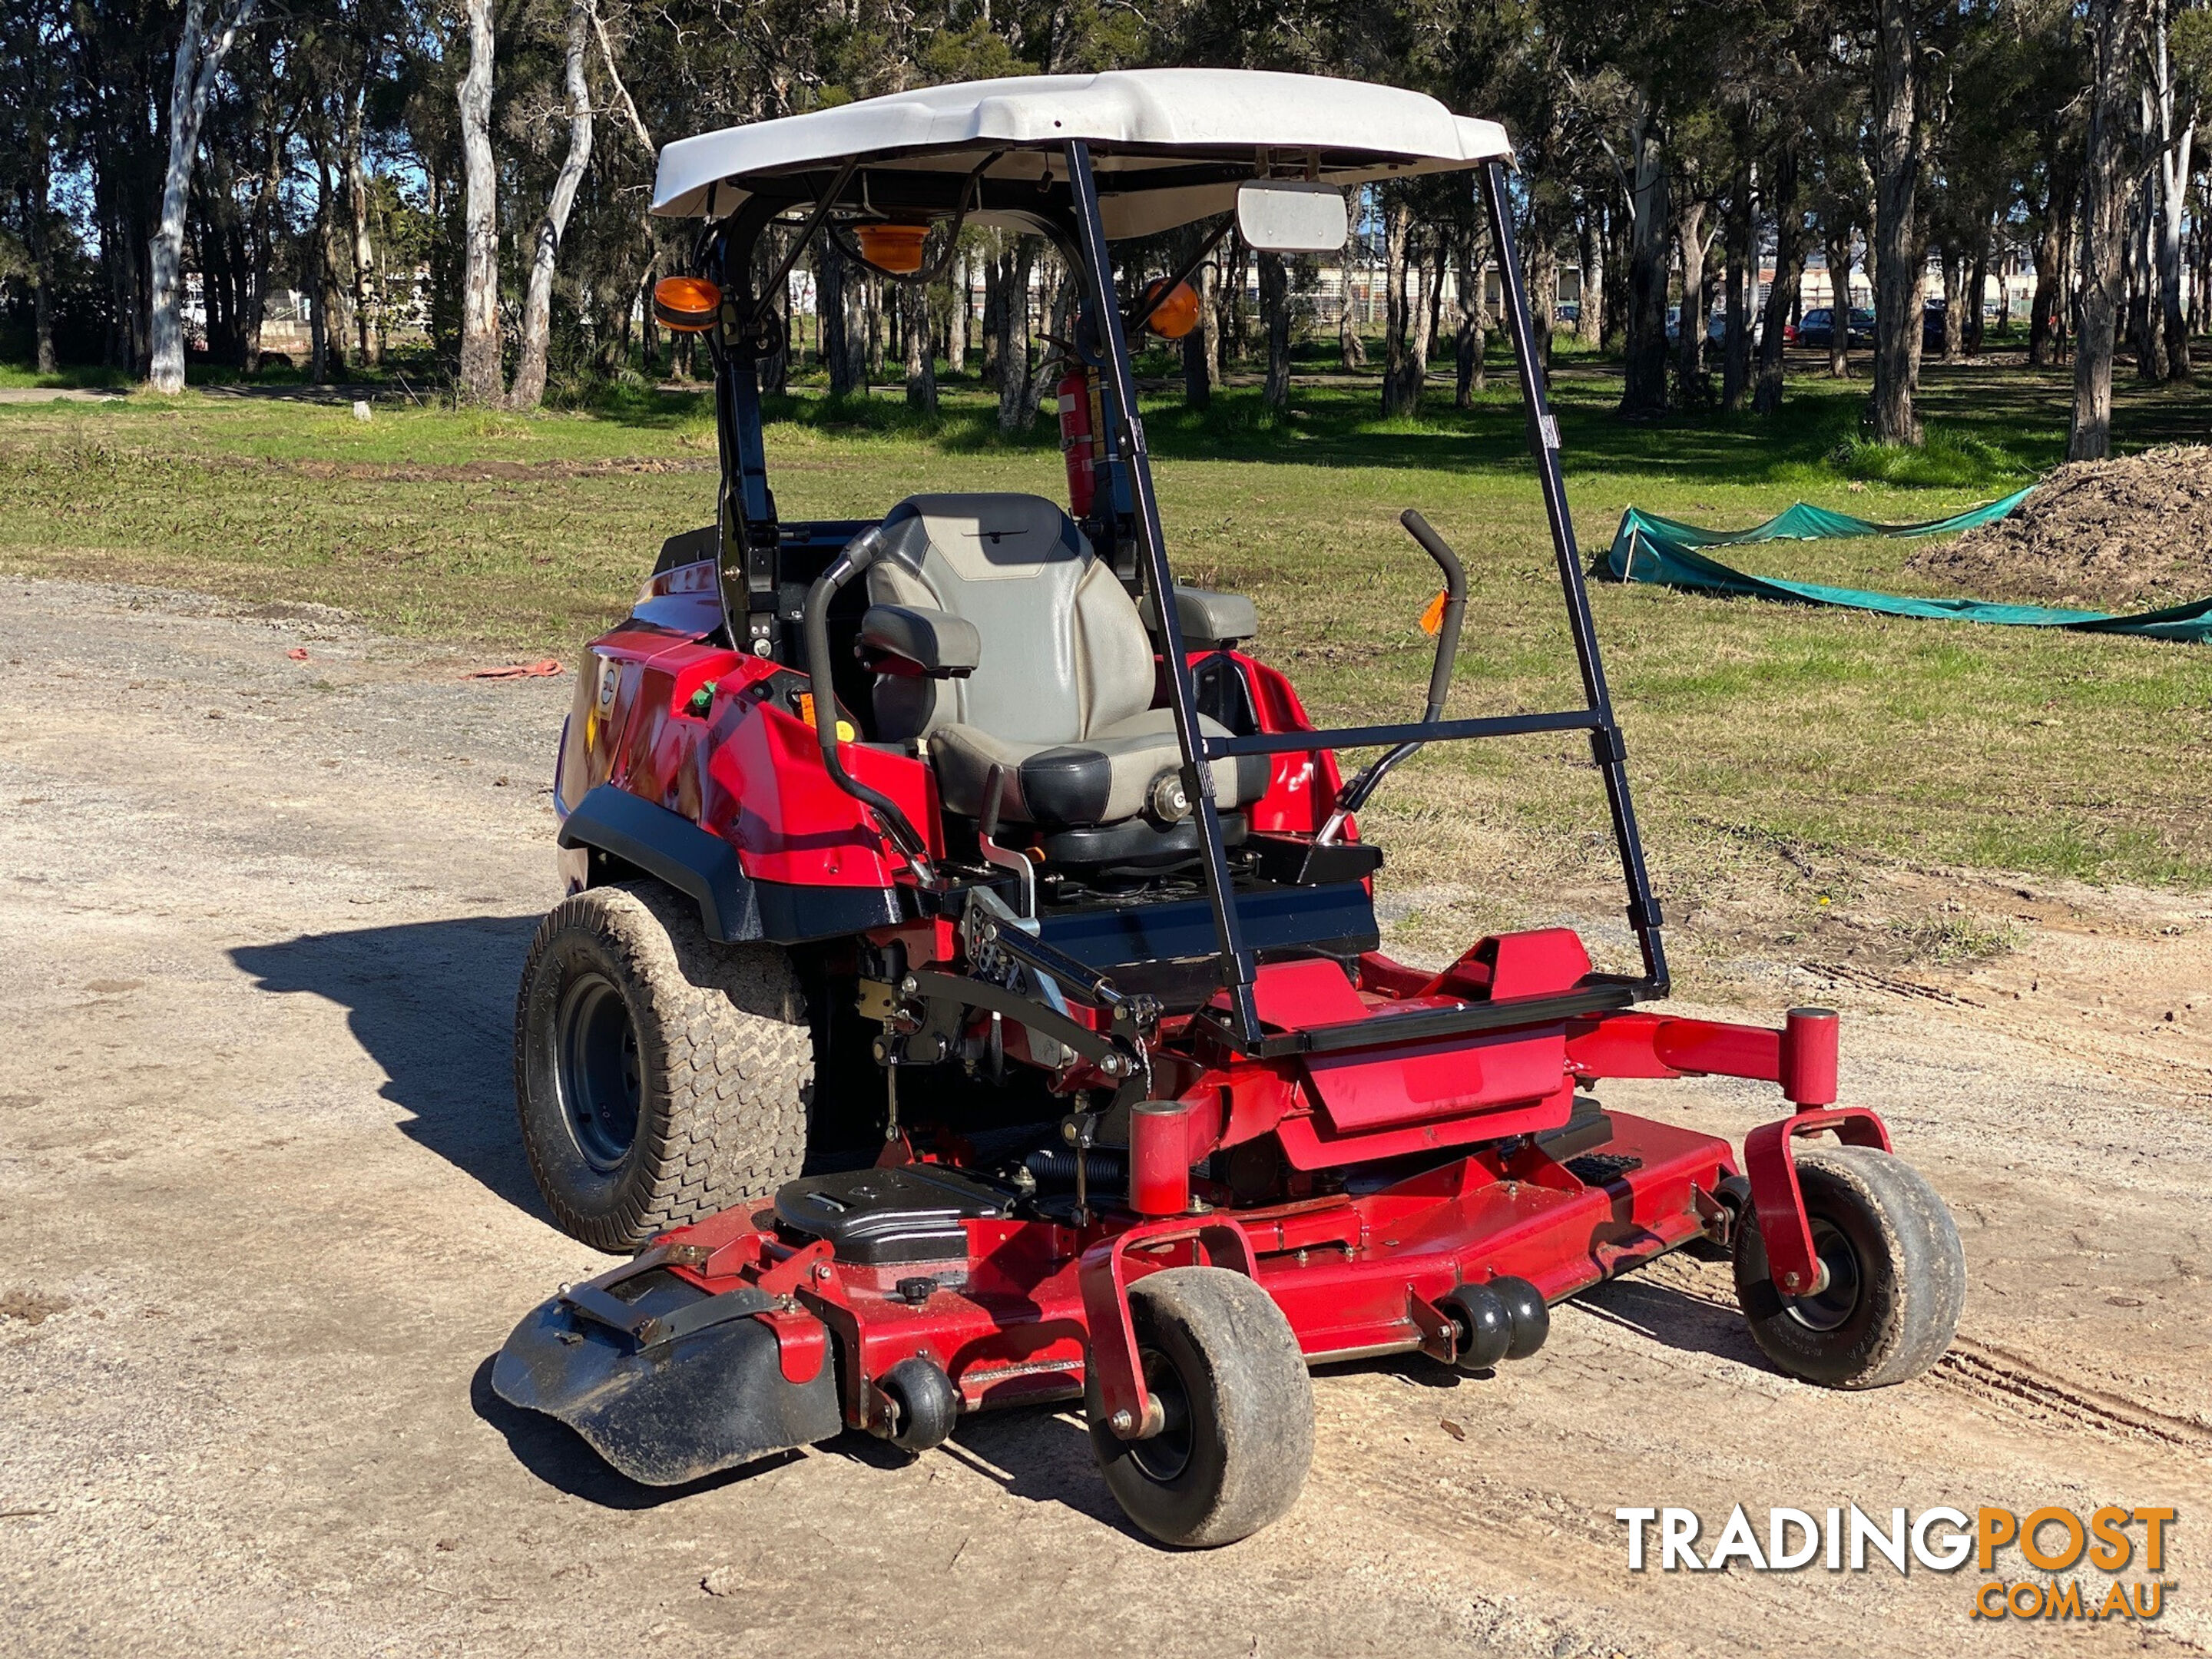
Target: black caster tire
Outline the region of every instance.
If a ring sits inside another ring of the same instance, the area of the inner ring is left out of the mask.
[[[1508,1315],[1512,1336],[1504,1355],[1508,1360],[1519,1360],[1533,1357],[1548,1338],[1550,1322],[1547,1305],[1540,1291],[1530,1281],[1516,1277],[1504,1277],[1490,1281],[1487,1288],[1501,1298]]]
[[[1929,1370],[1948,1347],[1963,1310],[1966,1279],[1963,1255],[1954,1224],[1939,1197],[1918,1172],[1890,1154],[1867,1147],[1825,1146],[1802,1149],[1796,1156],[1799,1180],[1819,1258],[1829,1267],[1830,1284],[1814,1296],[1790,1298],[1772,1283],[1764,1239],[1751,1212],[1738,1235],[1734,1269],[1739,1299],[1758,1346],[1778,1368],[1804,1380],[1841,1389],[1863,1389],[1903,1382]]]
[[[1462,1372],[1487,1372],[1504,1360],[1512,1345],[1514,1334],[1510,1315],[1504,1299],[1486,1284],[1462,1284],[1449,1292],[1438,1306],[1458,1328],[1458,1351],[1454,1367]]]
[[[1096,1379],[1087,1380],[1085,1402],[1093,1446],[1107,1485],[1132,1522],[1165,1545],[1194,1548],[1222,1546],[1246,1538],[1287,1513],[1302,1489],[1314,1447],[1314,1401],[1304,1362],[1285,1315],[1263,1289],[1243,1273],[1214,1267],[1182,1267],[1148,1274],[1130,1287],[1131,1316],[1147,1387],[1161,1402],[1168,1420],[1161,1433],[1145,1440],[1123,1441],[1109,1428]]]
[[[515,1077],[521,1140],[534,1176],[557,1225],[578,1240],[611,1253],[634,1253],[658,1233],[744,1200],[765,1197],[801,1172],[814,1057],[804,996],[789,956],[776,946],[723,945],[708,940],[690,902],[661,885],[645,883],[592,889],[563,900],[541,923],[525,966],[516,1007]]]
[[[896,1404],[899,1412],[889,1437],[891,1443],[916,1455],[932,1449],[947,1440],[957,1425],[961,1403],[959,1393],[945,1371],[931,1359],[915,1354],[893,1366],[878,1384]]]

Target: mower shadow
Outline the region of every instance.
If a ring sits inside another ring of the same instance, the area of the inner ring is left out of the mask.
[[[763,1476],[804,1457],[805,1453],[793,1450],[677,1486],[653,1486],[633,1481],[611,1467],[568,1426],[544,1415],[510,1405],[494,1392],[490,1381],[495,1358],[487,1356],[471,1377],[470,1394],[474,1413],[503,1437],[516,1461],[540,1480],[565,1494],[607,1510],[647,1510]]]
[[[1130,1521],[1103,1483],[1087,1429],[1068,1413],[1080,1406],[1038,1407],[965,1417],[939,1451],[1000,1487],[1009,1497],[1034,1503],[1056,1504],[1151,1548],[1162,1547]],[[835,1444],[840,1449],[859,1437],[848,1436]]]
[[[540,917],[535,915],[463,917],[315,934],[232,950],[231,959],[267,993],[316,995],[346,1008],[352,1036],[387,1075],[380,1096],[403,1110],[400,1131],[477,1180],[501,1199],[535,1216],[547,1216],[520,1147],[514,1123],[511,1066],[513,1001],[524,957]]]
[[[1569,1304],[1607,1322],[1680,1352],[1720,1358],[1771,1372],[1778,1370],[1758,1348],[1739,1310],[1632,1273],[1605,1281],[1576,1295]]]

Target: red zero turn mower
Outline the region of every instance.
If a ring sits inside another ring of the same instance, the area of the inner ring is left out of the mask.
[[[1759,1347],[1794,1375],[1844,1389],[1898,1382],[1936,1360],[1960,1316],[1964,1271],[1953,1224],[1869,1109],[1837,1104],[1837,1018],[1797,1008],[1778,1030],[1641,1012],[1668,976],[1520,284],[1500,129],[1395,88],[1278,74],[1166,70],[944,86],[685,140],[660,157],[656,210],[702,220],[693,275],[659,285],[659,320],[701,334],[714,358],[722,466],[718,522],[669,540],[631,617],[592,646],[558,760],[565,898],[538,931],[518,999],[517,1089],[526,1150],[552,1212],[579,1239],[632,1258],[532,1311],[497,1357],[496,1392],[566,1422],[628,1476],[671,1485],[856,1429],[919,1451],[981,1408],[1082,1399],[1104,1479],[1139,1527],[1172,1545],[1220,1545],[1265,1527],[1294,1502],[1311,1455],[1310,1364],[1414,1351],[1474,1373],[1539,1349],[1552,1304],[1679,1247],[1728,1252]],[[1173,581],[1133,384],[1128,336],[1194,321],[1187,282],[1233,222],[1249,247],[1334,256],[1358,182],[1472,169],[1486,204],[1583,699],[1567,711],[1444,717],[1466,595],[1460,562],[1416,513],[1403,523],[1443,575],[1434,669],[1418,720],[1316,731],[1285,678],[1243,649],[1257,631],[1249,601]],[[767,484],[756,366],[783,344],[774,297],[811,240],[827,238],[826,270],[932,282],[971,222],[1048,238],[1082,284],[1060,386],[1071,510],[1027,495],[919,495],[872,522],[782,522]],[[1440,973],[1381,954],[1371,888],[1382,860],[1353,819],[1392,768],[1427,742],[1583,730],[1607,792],[1643,974],[1595,973],[1576,933],[1559,928],[1485,938]],[[1784,1109],[1744,1146],[1600,1108],[1596,1081],[1689,1073],[1773,1082]],[[1204,227],[1185,269],[1124,304],[1110,246],[1189,223]],[[1335,755],[1381,751],[1347,782]]]

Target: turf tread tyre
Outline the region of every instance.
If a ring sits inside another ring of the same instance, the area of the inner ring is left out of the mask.
[[[658,1233],[745,1200],[763,1198],[801,1171],[815,1060],[804,994],[788,954],[773,945],[725,945],[708,939],[689,902],[655,883],[593,888],[563,900],[541,922],[525,966],[517,1002],[515,1076],[522,1141],[534,1176],[558,1225],[579,1240],[614,1254],[635,1251]],[[618,988],[635,1033],[641,1087],[635,1138],[617,1169],[599,1170],[582,1154],[558,1097],[555,1030],[565,976],[580,970],[600,972]]]
[[[1798,1320],[1771,1280],[1764,1240],[1750,1213],[1738,1232],[1734,1269],[1739,1299],[1758,1346],[1781,1370],[1824,1386],[1856,1390],[1892,1385],[1920,1376],[1948,1350],[1963,1310],[1966,1283],[1963,1254],[1954,1221],[1933,1188],[1906,1163],[1872,1147],[1818,1146],[1797,1150],[1797,1171],[1808,1218],[1834,1226],[1851,1246],[1860,1267],[1859,1297],[1849,1316],[1834,1330],[1817,1331]]]
[[[1214,1547],[1245,1538],[1286,1514],[1302,1490],[1314,1447],[1314,1403],[1305,1364],[1287,1318],[1265,1290],[1243,1273],[1215,1267],[1182,1267],[1150,1273],[1130,1286],[1129,1304],[1139,1348],[1155,1350],[1174,1366],[1189,1396],[1190,1455],[1187,1466],[1172,1479],[1158,1480],[1143,1467],[1134,1443],[1121,1440],[1109,1429],[1095,1377],[1085,1381],[1091,1437],[1107,1484],[1131,1520],[1154,1539],[1182,1547]]]

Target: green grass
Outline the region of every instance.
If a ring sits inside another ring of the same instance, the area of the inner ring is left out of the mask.
[[[1883,866],[1954,864],[2057,877],[2212,888],[2212,827],[2197,763],[2212,735],[2212,652],[2119,638],[1897,619],[1602,585],[1593,597],[1662,895],[1676,918],[1754,913],[1809,928],[1863,910]],[[380,401],[365,424],[343,409],[222,394],[0,407],[0,568],[344,605],[382,627],[520,653],[573,653],[628,603],[662,537],[711,518],[715,446],[707,394],[627,385],[594,391],[586,409],[526,417]],[[1334,720],[1413,714],[1431,648],[1414,624],[1436,579],[1395,519],[1418,505],[1462,553],[1473,586],[1454,707],[1463,713],[1567,706],[1578,696],[1549,542],[1510,373],[1494,360],[1488,387],[1465,412],[1434,393],[1416,417],[1380,421],[1373,383],[1322,374],[1277,416],[1238,386],[1198,414],[1164,398],[1146,415],[1165,522],[1183,579],[1249,592],[1263,618],[1260,653],[1291,672],[1316,714]],[[2063,453],[2063,378],[1986,368],[1924,370],[1929,450],[1902,457],[1856,441],[1864,383],[1794,377],[1782,416],[1616,421],[1617,382],[1601,362],[1569,359],[1554,378],[1571,502],[1585,548],[1602,546],[1627,504],[1713,526],[1747,526],[1802,498],[1879,520],[1933,518],[2016,487]],[[1613,911],[1602,805],[1585,750],[1568,738],[1434,748],[1395,777],[1374,811],[1401,886],[1452,890],[1464,913],[1526,917],[1556,903]],[[954,386],[934,416],[914,414],[894,391],[838,404],[805,392],[770,404],[770,475],[785,518],[866,516],[919,489],[1024,489],[1058,496],[1061,468],[1050,422],[1016,441],[998,434],[988,393]],[[1942,592],[1903,568],[1912,542],[1770,544],[1743,553],[1759,572],[1847,586]],[[2130,449],[2205,428],[2212,396],[2121,386],[2118,441]],[[1936,959],[1983,949],[1994,922],[1869,923]]]

